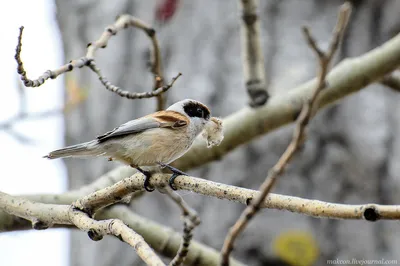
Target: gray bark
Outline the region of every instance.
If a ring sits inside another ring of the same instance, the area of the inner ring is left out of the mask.
[[[400,108],[398,102],[400,96],[378,85],[374,85],[321,112],[310,125],[309,137],[304,148],[298,155],[273,192],[334,202],[358,204],[372,202],[384,204],[396,204],[400,199],[397,191],[400,186],[399,172],[400,146]],[[210,106],[215,116],[225,116],[248,103],[242,72],[239,32],[239,15],[236,1],[203,1],[182,1],[177,13],[169,23],[157,31],[162,51],[164,71],[167,81],[178,72],[184,73],[168,94],[168,104],[186,98],[198,99]],[[321,249],[317,265],[325,264],[326,259],[392,259],[400,257],[400,236],[395,222],[385,221],[374,223],[313,218],[276,210],[263,210],[250,225],[237,243],[233,256],[251,265],[266,265],[269,258],[276,257],[271,247],[271,241],[281,233],[291,229],[303,230],[313,235]],[[315,57],[304,41],[299,26],[307,23],[323,47],[327,46],[341,1],[270,1],[261,1],[259,10],[262,30],[262,43],[271,95],[282,93],[314,76],[316,69]],[[66,144],[70,145],[88,140],[124,122],[154,111],[156,104],[154,99],[133,101],[122,98],[104,89],[96,77],[87,68],[70,73],[82,87],[90,88],[88,100],[66,115]],[[152,23],[156,1],[90,1],[86,0],[68,1],[57,0],[58,18],[63,39],[66,60],[81,57],[85,52],[86,44],[98,38],[104,29],[118,14],[129,13]],[[287,126],[237,149],[221,160],[189,172],[193,175],[225,183],[256,189],[264,179],[269,168],[274,164],[289,142],[293,126]],[[150,43],[144,33],[134,29],[122,32],[112,38],[107,48],[99,51],[97,60],[104,73],[114,84],[133,91],[151,90],[152,78],[145,66]],[[354,1],[355,7],[346,37],[337,59],[360,55],[388,39],[399,31],[399,1]],[[221,248],[225,235],[244,207],[235,203],[203,197],[192,193],[180,193],[200,214],[203,223],[195,230],[195,238],[217,249]],[[73,232],[71,243],[71,265],[142,265],[134,251],[127,245],[115,239],[108,238],[96,243],[80,232]],[[178,208],[158,193],[147,194],[133,206],[135,211],[157,221],[181,230]],[[86,160],[66,160],[72,189],[86,184],[118,164],[101,158]]]

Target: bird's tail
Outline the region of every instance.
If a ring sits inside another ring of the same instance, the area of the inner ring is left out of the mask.
[[[65,157],[75,157],[96,156],[101,154],[101,152],[97,146],[97,142],[95,141],[96,140],[88,142],[79,144],[67,147],[53,151],[42,157],[44,158],[53,159]]]

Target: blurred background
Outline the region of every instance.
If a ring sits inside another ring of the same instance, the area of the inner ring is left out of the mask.
[[[25,25],[22,58],[30,78],[35,78],[44,72],[85,54],[86,44],[99,38],[105,27],[113,22],[117,15],[127,12],[155,26],[160,43],[165,77],[168,81],[180,71],[183,75],[168,93],[168,105],[184,98],[193,98],[210,106],[214,116],[223,117],[247,105],[248,99],[244,85],[240,45],[240,16],[237,1],[186,1],[168,0],[140,1],[126,0],[104,1],[81,0],[69,1],[25,1],[19,0],[0,10],[3,36],[0,52],[3,88],[0,100],[0,160],[4,169],[0,184],[0,190],[13,194],[59,192],[87,184],[120,164],[103,159],[46,161],[40,157],[55,148],[86,141],[126,121],[155,111],[156,99],[127,100],[105,90],[96,77],[87,69],[76,70],[47,83],[39,88],[21,88],[13,59],[19,25]],[[399,202],[400,145],[400,114],[399,95],[377,83],[320,112],[311,124],[307,141],[273,192],[332,202],[354,204],[370,203],[395,204]],[[250,265],[324,265],[328,259],[396,259],[400,257],[398,223],[393,221],[369,222],[321,219],[275,210],[264,210],[254,219],[236,244],[233,256]],[[344,1],[288,0],[261,0],[258,11],[261,21],[262,43],[269,89],[272,96],[284,93],[315,76],[317,61],[303,39],[300,26],[307,23],[323,48],[328,45],[339,7]],[[50,229],[46,231],[0,234],[0,251],[1,265],[39,264],[44,265],[142,265],[141,261],[129,246],[111,237],[95,243],[82,232]],[[256,190],[290,141],[293,126],[287,126],[238,148],[220,160],[190,171],[191,175]],[[112,83],[130,91],[150,91],[153,78],[148,69],[150,41],[142,31],[128,29],[112,38],[107,47],[97,52],[97,63]],[[398,33],[400,28],[400,1],[353,0],[353,13],[337,60],[360,55],[378,46]],[[203,223],[195,230],[195,239],[219,250],[229,227],[234,223],[244,207],[236,203],[201,196],[187,192],[179,192],[199,213]],[[135,212],[181,231],[180,213],[174,205],[157,192],[146,194],[132,205]]]

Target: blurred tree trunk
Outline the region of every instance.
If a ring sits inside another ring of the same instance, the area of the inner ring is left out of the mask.
[[[399,204],[399,185],[400,129],[399,95],[378,85],[374,85],[321,112],[311,125],[307,142],[275,189],[279,193],[334,202],[358,204],[363,203]],[[236,1],[181,1],[177,12],[171,20],[161,27],[156,27],[161,46],[166,80],[181,71],[183,75],[168,94],[168,104],[186,98],[197,99],[211,106],[214,115],[223,117],[246,105],[248,100],[245,90],[242,72],[239,31],[239,13]],[[384,221],[375,223],[319,219],[281,211],[264,210],[250,225],[238,242],[233,255],[251,265],[266,265],[268,258],[277,256],[271,244],[280,234],[292,229],[297,229],[308,233],[317,241],[320,256],[317,264],[325,264],[326,259],[391,259],[400,257],[400,238],[396,222]],[[304,41],[299,25],[308,24],[322,45],[327,44],[335,22],[338,6],[344,1],[282,1],[261,1],[259,11],[262,23],[262,41],[270,90],[272,95],[286,93],[288,89],[315,76],[316,60]],[[155,99],[129,101],[106,90],[88,69],[74,71],[67,75],[90,93],[88,100],[66,115],[66,145],[86,141],[126,121],[154,111],[156,107]],[[81,57],[85,52],[86,44],[97,39],[108,24],[112,23],[117,14],[129,13],[153,24],[157,1],[82,1],[67,1],[57,0],[58,16],[64,44],[66,60]],[[265,177],[268,170],[284,150],[291,137],[292,125],[276,131],[236,150],[221,160],[192,171],[193,175],[221,182],[256,189]],[[134,29],[124,31],[112,38],[107,48],[98,51],[97,63],[112,83],[132,91],[149,91],[152,87],[152,77],[147,68],[150,43],[143,32]],[[400,1],[372,1],[354,1],[355,8],[339,57],[357,56],[382,43],[398,32],[400,20],[398,14]],[[180,192],[199,213],[203,223],[195,231],[195,238],[220,250],[226,232],[245,207],[235,203],[204,197],[192,193]],[[71,265],[141,265],[134,251],[127,245],[115,239],[108,238],[96,243],[80,232],[72,232]],[[133,206],[134,211],[182,231],[178,209],[157,192],[148,193]],[[117,165],[102,158],[86,160],[66,160],[72,189],[86,184]]]

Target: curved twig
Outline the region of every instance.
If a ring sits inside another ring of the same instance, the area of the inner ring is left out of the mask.
[[[85,56],[78,59],[72,60],[68,63],[54,70],[48,70],[36,79],[32,80],[28,78],[21,59],[22,41],[22,35],[24,27],[21,25],[16,50],[15,58],[18,64],[17,71],[26,87],[38,87],[44,84],[46,80],[56,78],[60,75],[73,70],[75,68],[80,68],[87,66],[98,75],[99,79],[106,88],[122,97],[130,99],[136,99],[157,97],[158,101],[158,109],[164,109],[165,101],[162,94],[168,90],[171,86],[164,86],[164,78],[162,72],[160,48],[155,34],[155,30],[144,22],[128,14],[118,16],[114,24],[107,26],[105,30],[97,41],[92,42],[87,45],[87,52]],[[100,48],[106,48],[109,39],[120,31],[129,27],[134,27],[143,30],[148,36],[152,42],[154,58],[152,64],[151,70],[154,76],[154,83],[153,92],[136,93],[127,91],[113,85],[101,74],[101,70],[96,66],[95,59],[95,52]],[[177,77],[175,77],[171,84],[174,82]]]

